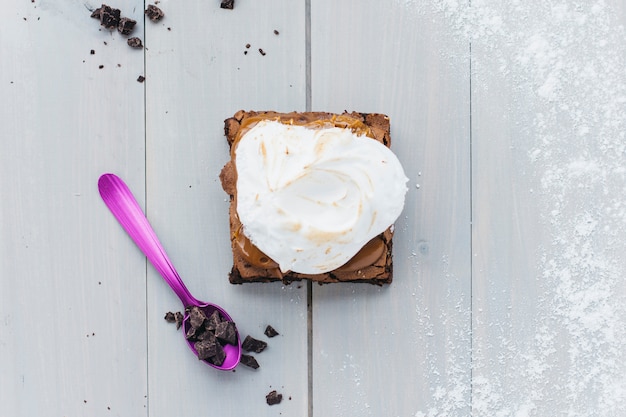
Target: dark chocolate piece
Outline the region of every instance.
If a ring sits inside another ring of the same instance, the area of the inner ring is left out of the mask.
[[[260,366],[254,357],[250,355],[242,354],[241,356],[240,363],[244,365],[254,369],[258,369]]]
[[[194,347],[198,354],[198,358],[201,360],[207,360],[212,357],[214,357],[217,353],[219,344],[214,336],[203,340],[195,342]]]
[[[208,319],[205,313],[199,307],[195,306],[194,306],[189,309],[189,320],[191,327],[199,328],[200,327],[204,324],[205,320],[207,320]]]
[[[131,34],[137,22],[135,20],[128,18],[124,17],[120,19],[120,20],[117,27],[118,31],[123,35],[129,35]]]
[[[215,336],[221,340],[231,345],[237,345],[237,338],[235,324],[231,321],[223,321],[216,326],[215,332]]]
[[[264,333],[267,337],[271,338],[276,336],[280,334],[272,327],[273,326],[268,325],[265,330]]]
[[[267,343],[263,341],[255,339],[252,337],[248,335],[244,340],[242,344],[242,347],[245,351],[259,353],[263,351],[267,346]]]
[[[112,30],[117,28],[119,24],[121,17],[121,11],[119,10],[103,4],[100,9],[100,21],[102,26],[108,29]]]
[[[175,318],[176,326],[177,330],[180,329],[183,323],[184,317],[182,313],[180,312],[176,312],[175,314]]]
[[[139,76],[138,76],[137,80],[139,83],[143,83],[145,81],[145,77],[141,75]]]
[[[196,333],[199,331],[199,328],[191,326],[190,325],[186,332],[185,337],[189,340],[200,340]]]
[[[165,315],[164,319],[169,323],[174,323],[176,322],[175,315],[173,312],[167,312]]]
[[[100,7],[101,8],[97,8],[92,12],[91,17],[96,19],[100,20],[101,12],[102,12],[102,8]]]
[[[141,39],[137,37],[132,37],[127,40],[127,43],[129,47],[140,49],[138,48],[143,48],[143,45]]]
[[[272,405],[279,404],[282,400],[282,394],[277,393],[277,392],[275,389],[266,395],[266,400],[267,404],[271,406]]]
[[[206,324],[206,328],[210,330],[216,330],[217,326],[223,321],[220,315],[219,314],[218,310],[214,310],[214,311],[209,317]]]
[[[217,343],[216,344],[216,351],[215,355],[211,356],[209,359],[210,362],[218,366],[222,365],[226,357],[226,354],[221,344]]]
[[[220,6],[223,9],[227,9],[232,10],[234,7],[234,0],[222,0]]]
[[[148,5],[145,11],[145,15],[152,21],[155,22],[160,20],[164,17],[164,13],[161,9],[154,5]]]

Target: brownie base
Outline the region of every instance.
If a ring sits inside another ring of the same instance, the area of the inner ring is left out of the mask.
[[[234,237],[236,232],[241,226],[236,210],[236,169],[232,157],[222,170],[220,177],[223,189],[230,195],[230,205],[229,210],[231,241],[233,256],[233,266],[229,275],[229,281],[233,284],[240,284],[254,282],[268,282],[281,281],[286,284],[296,281],[309,280],[320,283],[356,282],[380,285],[392,283],[393,276],[392,247],[393,226],[389,228],[379,236],[384,243],[385,249],[377,261],[366,267],[352,271],[345,271],[340,268],[326,273],[318,274],[303,274],[290,271],[284,274],[277,268],[263,268],[251,264],[240,254]],[[232,117],[225,120],[224,131],[227,140],[231,148],[243,123],[249,117],[286,121],[291,121],[295,124],[303,124],[311,119],[328,121],[330,124],[336,116],[348,117],[361,122],[370,129],[373,138],[388,147],[391,145],[389,120],[386,115],[371,113],[344,113],[340,115],[326,112],[288,113],[244,111],[240,110]]]

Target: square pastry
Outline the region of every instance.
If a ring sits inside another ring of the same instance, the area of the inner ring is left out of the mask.
[[[230,275],[230,283],[282,281],[286,283],[306,279],[322,283],[345,282],[364,282],[381,285],[391,283],[393,273],[392,250],[393,224],[403,209],[407,178],[398,159],[389,149],[391,143],[389,118],[383,114],[307,112],[278,113],[271,111],[240,111],[225,121],[225,134],[232,155],[220,174],[223,189],[230,195],[230,234],[233,257],[233,265]]]

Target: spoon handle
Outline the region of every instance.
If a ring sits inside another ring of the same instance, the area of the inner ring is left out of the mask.
[[[185,307],[198,303],[185,286],[168,257],[158,238],[133,195],[125,183],[120,178],[113,174],[103,174],[98,181],[98,186],[101,197],[112,213],[133,240],[181,300]]]

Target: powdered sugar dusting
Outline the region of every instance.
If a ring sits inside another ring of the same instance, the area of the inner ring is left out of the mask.
[[[472,0],[469,8],[465,1],[441,0],[435,4],[437,13],[449,23],[454,36],[471,44],[473,91],[477,94],[501,94],[509,98],[509,107],[502,111],[516,131],[510,137],[512,152],[523,161],[512,169],[531,196],[541,224],[533,226],[544,233],[530,242],[533,275],[526,278],[536,291],[526,296],[528,316],[515,320],[512,306],[502,306],[502,299],[525,296],[512,292],[496,294],[494,312],[473,311],[472,392],[464,392],[466,381],[460,373],[456,384],[448,385],[433,396],[433,404],[415,413],[419,417],[462,415],[460,411],[470,396],[473,416],[626,416],[626,260],[626,54],[626,33],[622,25],[626,14],[619,2],[521,1]]]

